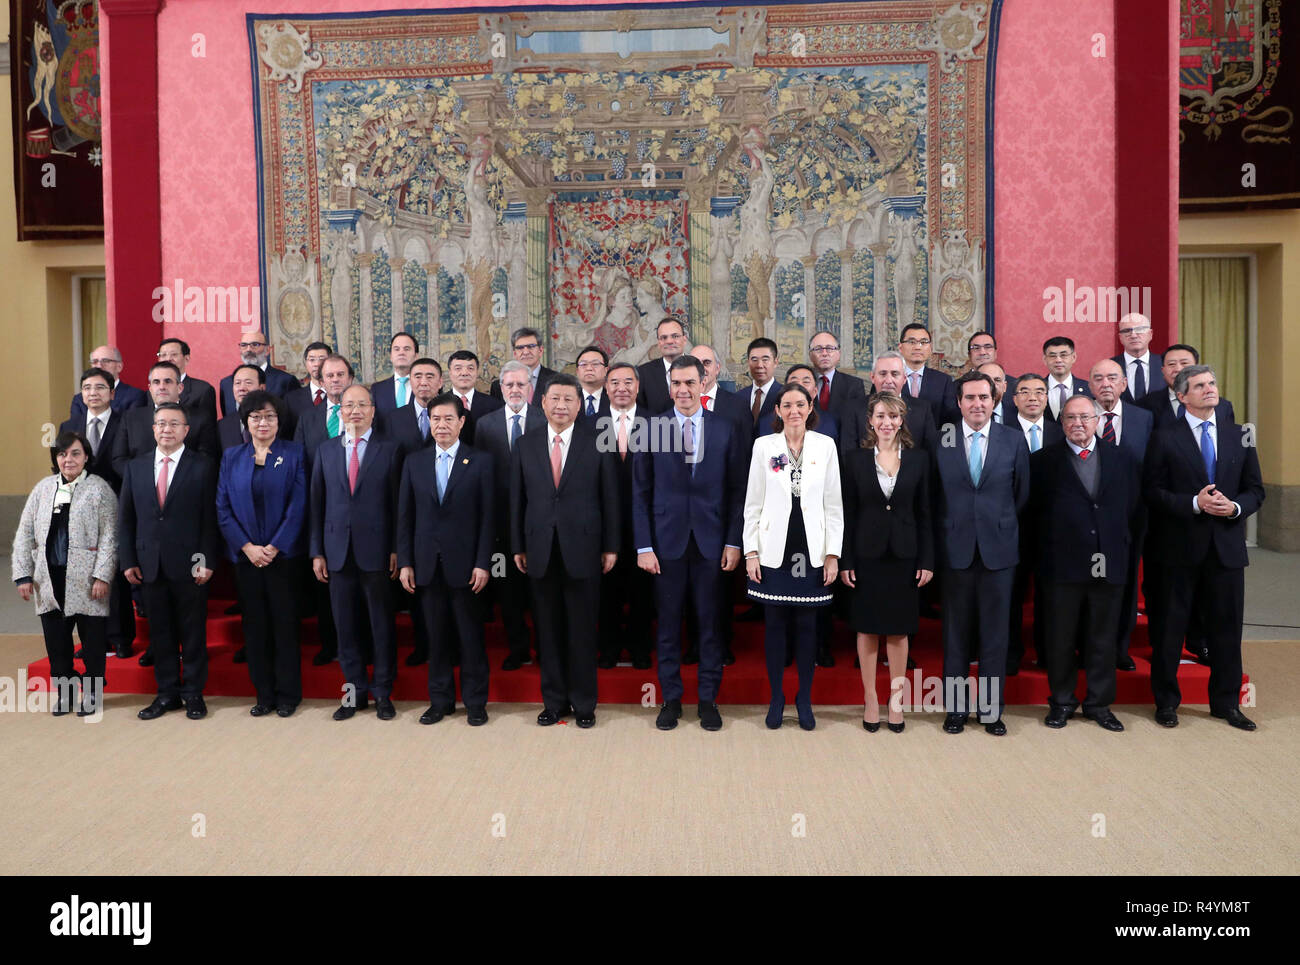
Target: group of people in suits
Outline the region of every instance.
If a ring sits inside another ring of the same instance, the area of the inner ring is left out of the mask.
[[[147,616],[158,692],[142,719],[183,708],[191,719],[205,716],[207,595],[221,555],[234,578],[256,715],[291,716],[302,698],[300,618],[315,611],[322,645],[313,662],[339,661],[343,679],[339,722],[374,704],[379,719],[395,718],[396,610],[410,609],[418,646],[407,663],[428,663],[428,725],[455,713],[457,677],[469,725],[486,724],[489,678],[484,628],[495,602],[510,646],[503,671],[539,661],[543,727],[571,716],[583,729],[595,723],[598,669],[616,666],[626,650],[634,667],[649,669],[654,650],[662,696],[656,726],[671,731],[683,716],[682,664],[698,664],[698,721],[716,731],[739,580],[763,622],[772,729],[785,722],[784,668],[797,664],[797,723],[812,730],[814,667],[830,665],[830,614],[838,611],[856,632],[867,732],[881,725],[876,676],[882,638],[892,679],[886,723],[900,733],[909,642],[925,609],[938,600],[943,618],[945,732],[960,733],[974,712],[990,734],[1002,735],[1005,680],[1022,662],[1021,604],[1034,589],[1033,647],[1052,689],[1046,724],[1061,728],[1078,709],[1110,731],[1124,728],[1110,710],[1136,616],[1139,559],[1151,626],[1152,684],[1160,724],[1177,724],[1179,655],[1186,644],[1211,666],[1211,713],[1244,730],[1255,727],[1239,710],[1245,520],[1264,499],[1256,452],[1192,346],[1150,354],[1151,322],[1136,313],[1120,321],[1121,353],[1076,377],[1074,342],[1060,335],[1043,344],[1044,373],[1007,376],[990,332],[970,337],[966,370],[954,379],[933,365],[930,331],[915,322],[873,360],[870,383],[839,369],[840,343],[830,331],[812,335],[808,363],[790,365],[779,383],[777,343],[754,338],[744,354],[751,385],[732,393],[718,384],[722,361],[669,316],[656,327],[661,356],[636,368],[588,345],[569,376],[543,367],[541,334],[526,327],[511,333],[512,358],[483,393],[477,355],[459,349],[442,366],[403,331],[389,345],[393,375],[368,387],[356,381],[352,363],[317,341],[304,351],[305,381],[270,365],[264,334],[240,334],[240,362],[216,390],[188,374],[189,346],[165,338],[143,392],[121,383],[121,354],[97,348],[52,452],[55,474],[34,488],[14,542],[14,581],[40,612],[53,674],[72,676],[72,628],[79,630],[88,676],[103,676],[106,653],[130,656],[136,611]],[[1079,666],[1087,678],[1082,702],[1075,691]]]

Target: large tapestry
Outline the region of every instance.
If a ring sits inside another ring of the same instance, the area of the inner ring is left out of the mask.
[[[11,0],[11,91],[13,116],[15,187],[18,241],[103,237],[102,155],[97,0]]]
[[[1300,207],[1300,147],[1296,123],[1300,105],[1300,8],[1282,0],[1180,0],[1179,114],[1180,210],[1237,210],[1254,207]]]
[[[358,361],[365,380],[384,375],[391,333],[412,330],[430,356],[470,347],[483,359],[486,380],[509,358],[508,332],[526,324],[546,333],[549,365],[563,369],[590,342],[632,362],[652,357],[655,323],[665,315],[681,319],[694,343],[711,343],[733,375],[751,337],[774,337],[784,360],[805,357],[807,337],[821,329],[840,337],[844,368],[861,369],[912,320],[932,325],[940,365],[960,366],[968,334],[992,325],[985,271],[991,249],[990,105],[999,3],[914,1],[777,6],[605,8],[247,17],[257,125],[263,309],[278,358],[298,358],[307,342],[321,338]]]

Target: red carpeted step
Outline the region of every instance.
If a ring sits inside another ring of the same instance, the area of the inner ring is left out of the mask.
[[[234,652],[243,644],[239,615],[224,615],[230,600],[209,601],[208,628],[209,675],[205,696],[254,696],[246,664],[233,663]],[[763,650],[763,623],[736,621],[732,646],[738,662],[724,671],[720,702],[731,704],[767,704],[769,693]],[[860,704],[864,698],[860,671],[854,667],[854,636],[848,628],[837,622],[833,644],[836,667],[816,669],[812,699],[818,704]],[[502,624],[489,623],[486,636],[491,670],[490,701],[540,703],[539,669],[531,664],[510,673],[499,669],[507,653]],[[942,675],[942,652],[939,621],[924,620],[911,652],[918,669],[907,674],[913,703],[929,706],[943,697],[934,679]],[[637,670],[628,665],[598,672],[600,701],[607,703],[655,703],[660,699],[655,669]],[[318,648],[315,619],[302,621],[303,691],[307,698],[337,699],[341,695],[342,675],[337,662],[319,668],[310,663]],[[106,686],[108,693],[156,693],[153,669],[140,667],[136,659],[148,639],[148,622],[139,620],[135,656],[126,660],[109,657]],[[1137,670],[1118,673],[1116,704],[1151,704],[1150,669],[1145,620],[1141,616],[1133,637],[1132,654]],[[427,667],[406,667],[405,658],[412,650],[412,628],[407,614],[398,614],[398,677],[393,695],[396,700],[427,700]],[[1046,676],[1028,657],[1018,676],[1006,678],[1006,704],[1046,704],[1048,693]],[[1193,662],[1184,662],[1178,674],[1185,704],[1208,704],[1209,669]],[[686,704],[697,701],[696,667],[682,667]],[[49,681],[48,659],[39,659],[28,666],[29,685],[36,680]],[[877,669],[877,694],[883,703],[889,696],[889,670],[882,666]],[[798,682],[793,666],[786,671],[785,688],[790,701]],[[1077,693],[1084,693],[1081,673]]]

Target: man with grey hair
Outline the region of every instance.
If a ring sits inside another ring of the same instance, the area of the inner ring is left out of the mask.
[[[817,390],[814,394],[814,402],[820,412],[831,412],[838,423],[843,424],[843,413],[848,407],[865,404],[866,392],[862,379],[850,373],[839,371],[837,367],[841,358],[841,350],[838,338],[830,331],[818,331],[809,339],[809,359],[814,371]]]
[[[532,405],[539,405],[547,384],[558,373],[542,364],[545,348],[545,343],[541,335],[536,329],[529,327],[520,327],[511,332],[511,343],[513,359],[521,364],[529,374],[530,386],[525,402]],[[493,397],[505,400],[500,377],[492,382],[489,393]]]
[[[1218,416],[1219,394],[1214,370],[1196,363],[1180,369],[1172,385],[1185,416],[1154,434],[1146,465],[1144,489],[1151,513],[1148,549],[1159,564],[1151,615],[1152,666],[1151,683],[1156,705],[1156,722],[1166,727],[1177,727],[1181,695],[1177,678],[1180,653],[1194,607],[1200,610],[1210,665],[1209,699],[1211,715],[1245,731],[1256,727],[1239,709],[1242,678],[1241,641],[1244,604],[1244,568],[1248,563],[1245,540],[1246,519],[1260,508],[1265,494],[1252,431]]]
[[[124,366],[120,350],[113,346],[103,345],[97,347],[90,353],[89,367],[102,369],[112,375],[115,381],[110,409],[115,412],[120,412],[147,404],[148,397],[145,391],[122,382],[120,374]],[[86,415],[87,407],[80,391],[73,396],[70,407],[70,416],[73,421],[78,421]]]
[[[906,369],[904,357],[897,351],[887,351],[879,354],[874,361],[871,375],[872,395],[878,392],[886,392],[904,399],[906,407],[905,421],[916,447],[932,453],[938,444],[938,433],[931,405],[927,400],[902,395]],[[867,429],[867,398],[858,403],[847,407],[841,420],[840,439],[840,451],[860,446]]]

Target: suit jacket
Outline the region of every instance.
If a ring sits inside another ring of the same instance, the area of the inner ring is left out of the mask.
[[[958,409],[955,382],[947,373],[927,366],[923,373],[919,398],[929,404],[936,429],[941,425],[948,422],[958,422],[960,418]],[[902,399],[910,404],[913,399],[910,389],[910,381],[906,378],[911,370],[905,364],[904,369],[905,380],[901,390]]]
[[[720,560],[724,546],[741,546],[742,518],[749,457],[749,442],[726,417],[705,410],[702,414],[694,466],[688,463],[683,451],[674,446],[649,445],[629,453],[633,472],[633,541],[636,547],[650,547],[664,559],[675,560],[685,556],[692,533],[699,551],[706,557]],[[651,418],[646,425],[647,439],[657,442],[681,440],[676,411]]]
[[[911,434],[915,448],[931,452],[938,446],[938,433],[931,405],[923,399],[915,399],[909,396],[903,400],[906,405],[905,422]],[[870,396],[858,403],[852,403],[846,407],[839,431],[838,441],[841,452],[846,452],[860,447],[866,436],[868,403]]]
[[[1140,474],[1154,427],[1154,418],[1150,412],[1126,400],[1122,400],[1119,448],[1126,452],[1134,462]],[[1104,413],[1097,423],[1097,434],[1100,438],[1105,422]]]
[[[540,407],[542,397],[549,382],[558,372],[543,365],[539,370],[537,382],[534,388],[533,399],[530,404]],[[499,379],[493,379],[488,394],[504,402]]]
[[[1223,495],[1240,505],[1241,514],[1231,519],[1193,511],[1193,497],[1211,481],[1207,477],[1198,439],[1185,419],[1154,434],[1147,459],[1143,488],[1150,510],[1150,527],[1147,543],[1156,558],[1168,566],[1197,565],[1204,561],[1212,547],[1223,567],[1236,568],[1248,565],[1245,541],[1246,519],[1260,507],[1265,495],[1256,447],[1243,445],[1241,426],[1215,418],[1217,454],[1214,484]]]
[[[297,379],[287,371],[268,365],[265,371],[266,380],[265,389],[272,394],[284,398],[293,390],[299,386]],[[237,409],[233,395],[233,373],[224,377],[220,383],[220,395],[221,413],[223,417],[235,413]]]
[[[474,568],[490,570],[495,537],[495,500],[493,494],[494,465],[491,456],[462,442],[457,450],[442,502],[437,497],[436,464],[440,449],[434,444],[411,455],[402,469],[398,504],[397,553],[399,566],[413,566],[417,585],[426,586],[432,581],[440,560],[446,582],[453,587],[468,587]]]
[[[244,543],[275,546],[282,557],[290,558],[301,554],[307,515],[307,492],[305,459],[302,447],[294,441],[276,439],[272,444],[263,469],[266,527],[260,528],[252,495],[252,482],[255,466],[252,442],[223,452],[217,490],[217,519],[227,546],[228,559],[237,560]]]
[[[415,405],[409,403],[399,408],[385,413],[385,436],[399,445],[404,455],[408,455],[432,443],[432,435],[426,436],[421,432],[419,424],[419,414]]]
[[[466,415],[466,420],[460,436],[461,441],[475,445],[475,425],[478,420],[504,407],[503,401],[488,394],[476,390],[471,401],[471,406]]]
[[[843,414],[846,408],[865,402],[867,391],[863,380],[857,376],[837,369],[831,379],[828,410],[835,418],[838,423],[843,424]],[[814,403],[822,415],[819,401],[820,397],[819,393],[814,395]],[[821,376],[817,375],[819,391]]]
[[[510,505],[510,472],[512,451],[509,442],[508,426],[510,422],[508,406],[489,413],[476,427],[474,448],[489,455],[492,460],[492,480],[495,497],[494,514],[497,538],[504,544],[505,551],[509,551]],[[546,422],[544,413],[540,406],[530,405],[525,407],[524,434],[545,430]]]
[[[608,393],[602,390],[599,402],[596,407],[596,412],[594,416],[588,416],[585,410],[587,391],[580,388],[579,393],[580,418],[593,428],[597,427],[602,416],[606,417],[610,416],[611,408]]]
[[[733,397],[740,410],[749,421],[753,439],[757,439],[761,435],[759,428],[765,416],[770,416],[775,410],[776,398],[784,387],[782,383],[774,380],[764,392],[758,420],[754,420],[752,415],[753,397],[753,388],[752,384],[733,393]]]
[[[123,413],[113,410],[100,441],[98,451],[92,456],[87,467],[89,472],[105,480],[116,494],[121,492],[121,473],[113,466],[113,455],[117,438],[123,432],[124,420]],[[73,431],[86,435],[88,411],[83,406],[80,416],[75,416],[62,423],[59,429],[60,433]]]
[[[1015,566],[1019,557],[1019,513],[1027,506],[1030,490],[1030,469],[1028,448],[1021,430],[992,423],[986,424],[987,435],[984,458],[978,486],[972,483],[965,446],[963,424],[954,423],[953,445],[939,445],[933,454],[938,479],[935,496],[940,558],[946,566],[956,569],[971,567],[977,547],[983,565],[990,570]]]
[[[122,422],[115,439],[111,459],[114,471],[124,478],[127,464],[145,452],[153,451],[156,447],[153,430],[154,406],[150,404],[126,411],[119,416]],[[192,409],[186,408],[189,428],[185,441],[187,451],[200,451],[210,457],[216,466],[221,455],[214,419],[209,416],[205,407],[200,406]]]
[[[309,557],[324,557],[329,571],[344,569],[350,550],[358,568],[371,572],[388,570],[390,554],[395,552],[394,526],[397,514],[397,495],[404,455],[397,441],[377,439],[374,432],[363,448],[355,493],[349,487],[347,453],[343,435],[321,445],[313,464],[310,486]]]
[[[123,412],[133,408],[144,406],[149,400],[148,394],[143,390],[119,381],[115,388],[114,397],[109,407],[115,412]],[[70,406],[70,418],[74,421],[85,414],[87,410],[85,403],[79,391],[72,398]]]
[[[315,457],[320,446],[329,439],[328,426],[329,403],[327,401],[319,406],[313,405],[298,423],[292,439],[303,446],[306,459],[306,474],[310,474]],[[388,419],[376,409],[373,422],[373,440],[390,438]],[[342,413],[340,408],[340,427],[339,436],[343,436]]]
[[[1098,439],[1090,458],[1098,463],[1097,494],[1089,494],[1072,464],[1079,459],[1065,439],[1044,447],[1030,457],[1033,482],[1029,514],[1035,538],[1035,574],[1052,582],[1087,583],[1099,578],[1110,584],[1122,585],[1126,582],[1133,535],[1141,505],[1140,471],[1130,452]]]
[[[1168,386],[1158,388],[1146,396],[1136,404],[1152,413],[1154,418],[1153,431],[1160,431],[1175,426],[1184,420],[1179,420],[1169,400]],[[1233,404],[1228,400],[1222,398],[1216,407],[1216,425],[1223,420],[1236,423]]]
[[[637,404],[639,410],[643,410],[647,417],[663,413],[673,405],[668,386],[666,370],[661,357],[647,361],[638,367],[639,388]]]
[[[566,574],[574,580],[601,576],[601,554],[618,552],[621,532],[617,483],[617,452],[599,452],[595,431],[579,422],[575,423],[558,488],[553,481],[550,457],[549,427],[535,433],[527,431],[513,449],[511,467],[511,534],[512,553],[527,553],[529,577],[543,577],[549,566],[553,542],[558,538]]]
[[[376,411],[390,412],[397,408],[395,389],[395,376],[390,376],[385,379],[377,381],[371,385],[371,392]],[[408,378],[407,387],[408,402],[413,390]]]
[[[786,543],[793,504],[789,465],[773,470],[770,460],[787,454],[784,434],[761,436],[754,442],[749,469],[743,519],[743,549],[746,554],[757,551],[762,566],[775,568],[785,565]],[[814,430],[805,434],[801,488],[801,509],[807,537],[810,566],[822,566],[827,555],[841,556],[844,526],[838,454],[832,441]]]
[[[201,379],[186,375],[182,381],[179,402],[190,414],[199,409],[206,414],[209,422],[215,426],[217,419],[217,403],[215,390],[211,384]]]
[[[297,385],[289,390],[284,396],[287,407],[294,421],[295,429],[297,422],[301,420],[307,411],[315,407],[313,392],[309,383],[305,385]]]
[[[1160,388],[1167,388],[1162,369],[1163,361],[1162,355],[1150,351],[1149,356],[1150,363],[1147,368],[1147,390],[1146,395]],[[1128,367],[1126,353],[1122,352],[1111,359],[1121,365],[1127,378]],[[1136,400],[1132,394],[1132,388],[1130,384],[1125,390],[1121,397],[1124,403],[1132,403]]]
[[[1081,395],[1091,398],[1093,398],[1089,382],[1072,375],[1073,395]],[[1053,386],[1049,380],[1048,385],[1049,398],[1044,413],[1045,418],[1052,421],[1059,422],[1059,418],[1053,414],[1051,402],[1051,396],[1053,392]]]
[[[1064,432],[1059,423],[1052,420],[1044,415],[1040,424],[1042,431],[1040,441],[1041,445],[1040,450],[1065,439]],[[1003,424],[1017,431],[1029,447],[1029,438],[1019,420],[1018,414],[1013,413],[1012,417]]]
[[[844,452],[842,459],[842,490],[845,516],[844,545],[839,567],[843,570],[854,569],[856,562],[865,559],[878,559],[888,554],[899,559],[915,559],[918,569],[935,570],[935,552],[930,487],[931,455],[919,448],[903,449],[892,495],[886,499],[877,476],[874,449],[852,448]]]
[[[170,480],[165,503],[159,508],[153,472],[155,449],[151,448],[128,462],[123,473],[118,516],[118,554],[120,571],[139,566],[144,581],[192,579],[193,567],[214,568],[220,552],[220,536],[216,515],[217,475],[214,462],[205,454],[187,446]]]
[[[237,414],[225,415],[217,424],[218,443],[222,453],[229,448],[244,444],[243,427]]]

